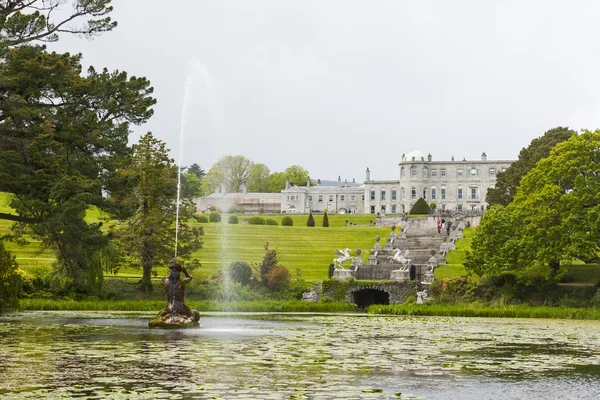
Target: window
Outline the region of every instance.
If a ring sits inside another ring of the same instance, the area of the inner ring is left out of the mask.
[[[476,200],[477,198],[477,188],[470,188],[471,200]]]
[[[437,177],[437,171],[436,169],[432,169],[431,172],[431,177]]]
[[[343,201],[345,200],[345,195],[340,195],[340,200]]]
[[[373,205],[371,206],[370,207],[370,213],[373,214],[375,213],[375,206]]]
[[[457,175],[458,177],[462,177],[463,175],[463,171],[462,169],[458,169],[457,171]]]
[[[411,170],[411,177],[416,177],[417,175],[417,171],[416,167],[412,167]]]
[[[473,167],[472,169],[471,167],[470,174],[472,176],[477,176],[477,169]]]
[[[458,200],[462,200],[463,198],[463,190],[462,188],[458,188],[457,193],[457,198]]]
[[[370,194],[370,200],[374,201],[375,199],[375,190],[373,189],[371,189]]]
[[[290,200],[290,196],[288,194],[287,198],[288,202]]]
[[[385,213],[386,211],[386,206],[384,205],[382,205],[380,211],[381,209],[381,213]]]
[[[334,200],[334,196],[333,195],[329,195],[329,202],[333,202]]]
[[[401,188],[401,199],[404,200],[405,198],[405,189],[403,188]]]
[[[386,191],[385,189],[381,189],[381,191],[380,195],[381,201],[386,201]]]
[[[437,196],[436,195],[436,188],[431,188],[431,200],[436,200]]]
[[[425,166],[423,169],[423,176],[424,178],[428,177],[428,170]]]
[[[361,196],[363,202],[365,199],[365,195],[363,194]]]
[[[392,189],[391,194],[391,199],[392,201],[396,201],[397,199],[397,194],[396,189]]]
[[[490,168],[489,170],[489,174],[492,178],[493,177],[496,175],[496,170],[494,168]]]
[[[441,200],[446,200],[446,188],[441,188]]]
[[[426,194],[426,189],[423,189],[422,196],[423,199],[427,199]]]
[[[323,202],[323,195],[319,195],[318,198],[318,202]]]
[[[308,195],[308,201],[312,202],[312,195]]]
[[[446,171],[445,169],[441,169],[440,173],[441,177],[446,177]]]
[[[458,205],[457,208],[458,211],[462,211],[463,207],[462,205]]]
[[[395,214],[397,212],[397,208],[396,205],[392,205],[391,208],[391,213]]]
[[[405,168],[403,167],[401,167],[400,172],[401,177],[404,177],[405,175]]]
[[[411,189],[411,199],[414,199],[412,200],[416,199],[416,189],[417,188],[413,187]]]
[[[355,201],[356,199],[356,195],[351,195],[351,201]]]

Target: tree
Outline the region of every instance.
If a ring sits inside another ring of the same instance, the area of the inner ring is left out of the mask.
[[[566,141],[560,143],[523,178],[513,201],[506,207],[496,206],[486,213],[472,242],[472,253],[468,255],[465,267],[478,273],[493,273],[509,270],[522,273],[531,271],[558,278],[562,274],[561,262],[570,262],[574,257],[586,261],[597,260],[600,253],[600,171],[600,131],[585,131],[579,135],[573,135]]]
[[[5,249],[4,242],[0,240],[0,312],[4,309],[15,307],[18,303],[18,297],[21,285],[21,278],[17,271],[18,266],[16,261],[16,257],[12,255]]]
[[[324,227],[329,227],[329,223],[328,218],[327,211],[324,211],[322,223],[323,228]]]
[[[224,156],[216,163],[211,168],[203,180],[203,192],[206,194],[214,193],[216,188],[220,187],[224,187],[227,192],[236,193],[240,192],[240,187],[248,181],[250,169],[253,164],[253,162],[240,155],[236,156]]]
[[[279,264],[274,268],[270,271],[267,277],[267,286],[271,289],[275,290],[279,290],[286,286],[288,286],[290,281],[290,274],[288,269],[284,265]]]
[[[204,170],[196,163],[193,164],[186,168],[186,172],[194,175],[200,180],[202,180],[206,174]]]
[[[265,254],[262,259],[259,267],[259,271],[260,277],[262,282],[266,285],[268,284],[268,277],[270,273],[278,264],[280,260],[276,250],[270,250],[268,247],[270,243],[266,242],[264,247],[265,251]]]
[[[247,191],[254,193],[266,193],[270,192],[270,169],[264,164],[258,163],[251,166],[249,173],[247,185]]]
[[[133,206],[136,210],[135,214],[123,225],[114,231],[130,265],[136,265],[140,263],[143,270],[143,276],[140,282],[143,288],[151,288],[151,276],[153,269],[160,265],[166,265],[173,256],[177,245],[176,253],[179,258],[188,259],[193,251],[199,250],[202,246],[201,236],[203,232],[202,228],[190,228],[186,222],[195,214],[195,207],[190,199],[183,198],[179,210],[177,243],[175,230],[177,205],[176,200],[177,176],[178,170],[169,156],[165,143],[153,137],[152,133],[146,133],[137,144],[130,164],[119,171],[120,175],[132,183],[135,189],[116,200]]]
[[[290,179],[290,184],[293,185],[302,186],[306,185],[309,175],[308,171],[302,167],[298,165],[292,165],[286,169],[284,173],[286,177]]]
[[[269,192],[272,193],[280,193],[282,189],[283,190],[285,189],[286,185],[286,177],[285,173],[281,172],[275,172],[270,175],[269,180]]]
[[[309,227],[314,227],[315,225],[314,216],[313,218],[312,212],[310,212],[308,217],[306,226]]]
[[[411,208],[409,214],[429,214],[430,210],[430,208],[426,201],[422,198],[419,198]]]
[[[181,175],[181,191],[180,195],[184,198],[196,198],[202,196],[202,181],[196,175],[191,173],[183,172]]]
[[[252,276],[252,270],[251,266],[247,263],[242,261],[237,261],[230,264],[228,268],[228,272],[229,276],[232,281],[237,282],[243,285],[246,285],[250,283]]]
[[[123,209],[105,194],[127,189],[116,185],[115,172],[131,151],[127,145],[130,123],[143,124],[152,114],[151,106],[156,102],[151,96],[153,90],[145,78],[128,77],[125,72],[99,72],[90,67],[86,76],[81,76],[81,55],[47,53],[42,47],[23,45],[2,53],[0,63],[1,88],[0,105],[0,191],[14,194],[10,206],[16,210],[16,214],[0,213],[0,218],[17,221],[14,231],[17,235],[28,234],[56,252],[57,261],[54,265],[55,283],[64,288],[80,291],[88,291],[102,282],[103,254],[109,245],[107,235],[100,230],[101,223],[88,223],[83,219],[90,205],[115,214]],[[7,34],[4,27],[1,31],[5,37],[14,37],[13,33]]]
[[[544,135],[531,141],[530,145],[526,148],[522,149],[517,160],[504,172],[498,172],[495,187],[489,188],[486,195],[486,201],[491,205],[508,205],[513,200],[520,182],[523,177],[534,168],[538,161],[548,156],[550,152],[557,144],[570,138],[575,132],[565,127],[559,127],[546,131]]]

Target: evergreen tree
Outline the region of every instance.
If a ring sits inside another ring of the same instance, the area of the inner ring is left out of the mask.
[[[264,247],[265,251],[265,254],[262,259],[260,265],[260,272],[259,270],[261,280],[266,286],[268,283],[268,279],[269,275],[273,269],[277,266],[280,260],[277,254],[276,250],[270,250],[268,247],[270,243],[266,242]]]
[[[0,311],[7,308],[17,307],[18,301],[18,296],[21,285],[21,279],[17,271],[18,266],[16,261],[16,257],[10,254],[5,248],[3,241],[0,241]]]
[[[328,218],[327,211],[324,211],[323,219],[322,222],[322,226],[325,227],[329,227],[329,223]]]
[[[310,227],[314,227],[315,225],[314,217],[313,216],[311,211],[310,213],[307,222],[306,226]]]
[[[429,214],[430,210],[430,208],[426,201],[422,198],[419,198],[415,204],[414,204],[410,210],[409,214],[424,215],[425,215]]]

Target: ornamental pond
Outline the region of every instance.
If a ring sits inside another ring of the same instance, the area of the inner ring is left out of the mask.
[[[32,398],[155,399],[159,398],[236,399],[394,399],[479,399],[564,398],[595,399],[600,397],[600,321],[427,317],[395,317],[356,315],[258,314],[201,314],[201,328],[189,330],[149,330],[146,325],[155,313],[117,312],[40,312],[9,313],[0,317],[0,398]]]

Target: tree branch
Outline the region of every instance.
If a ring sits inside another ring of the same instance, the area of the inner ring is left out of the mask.
[[[17,215],[5,213],[0,213],[0,219],[8,220],[17,222],[30,223],[38,223],[42,222],[42,220],[38,218],[28,218]]]

